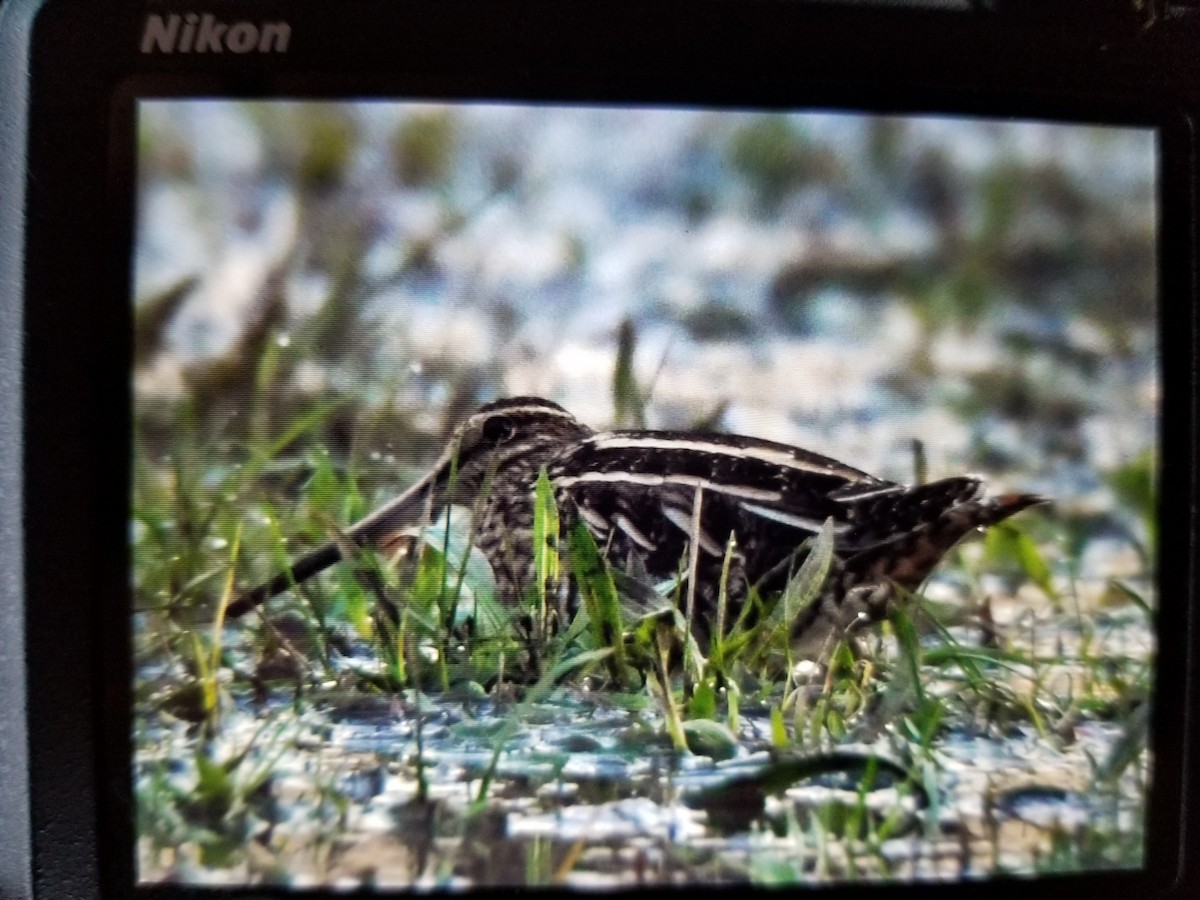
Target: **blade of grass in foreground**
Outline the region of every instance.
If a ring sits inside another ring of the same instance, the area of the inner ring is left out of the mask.
[[[1060,599],[1058,590],[1054,586],[1050,567],[1034,540],[1024,531],[1008,522],[1004,522],[989,528],[985,535],[985,549],[988,557],[999,561],[1008,560],[1015,560],[1028,579],[1038,586],[1049,599],[1057,605]]]
[[[820,531],[811,541],[808,552],[799,569],[784,588],[783,597],[767,619],[766,640],[759,644],[760,652],[769,652],[771,648],[783,647],[786,656],[789,682],[794,665],[790,635],[793,624],[801,613],[819,597],[833,563],[835,542],[832,518],[828,518],[824,523]]]
[[[726,544],[718,589],[716,621],[711,633],[709,658],[714,670],[723,672],[725,664],[724,655],[726,634],[725,630],[728,601],[728,584],[732,561],[737,552],[736,532],[731,531]]]
[[[620,605],[613,581],[600,555],[594,539],[583,523],[578,523],[569,535],[569,557],[572,571],[582,596],[598,647],[610,649],[609,668],[614,679],[620,685],[625,672],[624,637],[620,614]]]
[[[558,546],[560,523],[552,485],[544,467],[539,472],[535,487],[534,521],[533,526],[533,549],[537,588],[539,636],[544,637],[546,633],[548,610],[547,590],[557,590],[560,571],[560,559]]]

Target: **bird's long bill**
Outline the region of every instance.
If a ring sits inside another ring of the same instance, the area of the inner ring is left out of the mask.
[[[1032,506],[1050,503],[1051,499],[1043,495],[1010,493],[994,497],[987,504],[988,513],[987,521],[980,524],[987,526],[998,523]]]
[[[395,541],[404,529],[429,520],[432,508],[444,497],[453,465],[452,451],[448,449],[429,472],[400,495],[347,528],[339,538],[322,545],[300,557],[286,569],[265,582],[243,593],[226,608],[226,616],[232,618],[242,615],[266,601],[327,568],[344,558],[342,547],[348,546],[385,548]]]

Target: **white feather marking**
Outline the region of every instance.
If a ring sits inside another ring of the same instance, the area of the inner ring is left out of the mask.
[[[738,459],[754,459],[771,464],[797,470],[825,474],[837,474],[846,470],[843,465],[831,459],[825,464],[801,459],[788,449],[757,445],[743,446],[693,439],[685,439],[646,435],[600,434],[585,440],[598,449],[657,449],[698,452]]]
[[[815,533],[820,532],[824,524],[823,520],[795,515],[784,511],[745,502],[738,504],[748,512],[779,523]],[[834,524],[833,530],[835,534],[844,532],[851,526],[846,523]]]
[[[688,536],[692,539],[692,519],[691,514],[662,503],[661,508],[665,517]],[[709,535],[699,528],[696,538],[700,548],[711,555],[719,557],[723,555],[723,548]]]
[[[485,421],[493,418],[535,413],[541,416],[564,418],[574,420],[575,416],[566,410],[543,404],[530,404],[518,406],[506,407],[473,413],[467,421]]]
[[[725,484],[697,476],[675,475],[661,475],[625,472],[621,472],[589,472],[576,476],[556,477],[555,482],[559,488],[569,488],[577,484],[600,483],[618,484],[623,483],[654,487],[665,485],[678,485],[694,488],[700,488],[707,492],[727,495],[743,499],[767,502],[778,502],[783,498],[780,491],[758,488],[742,485]]]
[[[586,505],[578,504],[576,507],[582,518],[586,520],[598,534],[607,535],[610,527],[608,522],[602,515]]]
[[[646,550],[651,551],[655,550],[655,544],[628,519],[624,514],[618,513],[613,518],[614,524],[630,538],[635,543]]]
[[[858,491],[844,490],[830,494],[831,498],[841,503],[855,503],[865,499],[892,494],[904,493],[908,488],[902,485],[888,485],[883,487],[874,487]]]

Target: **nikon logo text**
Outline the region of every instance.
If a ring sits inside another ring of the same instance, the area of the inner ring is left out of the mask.
[[[201,14],[191,12],[183,14],[171,14],[165,17],[157,14],[147,15],[140,45],[142,54],[163,53],[287,53],[291,30],[290,25],[283,21],[256,23],[244,20],[225,22],[208,13]]]

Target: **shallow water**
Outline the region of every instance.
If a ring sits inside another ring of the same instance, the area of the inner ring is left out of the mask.
[[[982,707],[962,703],[963,681],[955,667],[925,668],[925,692],[947,698],[949,722],[927,745],[914,741],[907,713],[880,720],[881,695],[849,723],[847,738],[807,746],[802,728],[784,749],[772,744],[771,702],[743,702],[728,759],[681,753],[670,747],[656,703],[646,694],[610,694],[578,684],[559,688],[544,702],[526,703],[480,696],[465,701],[414,692],[386,698],[329,686],[310,688],[299,706],[279,692],[265,703],[230,699],[222,713],[220,736],[206,744],[195,728],[147,713],[138,731],[136,765],[143,817],[156,816],[155,772],[186,796],[197,794],[196,753],[227,763],[247,792],[213,827],[169,846],[154,838],[162,823],[146,823],[139,852],[141,878],[209,883],[245,881],[292,884],[469,886],[556,883],[582,888],[637,884],[986,878],[991,875],[1139,865],[1151,756],[1134,715],[1074,714],[1089,671],[1146,665],[1151,644],[1143,622],[1130,614],[1119,619],[1083,654],[1064,636],[1056,663],[992,670],[993,683],[1025,695],[1042,718],[980,718]],[[1133,739],[1133,763],[1107,778],[1102,770]],[[1042,625],[1067,636],[1066,621]],[[205,849],[205,841],[227,844],[220,854]]]

